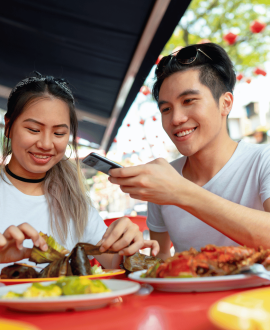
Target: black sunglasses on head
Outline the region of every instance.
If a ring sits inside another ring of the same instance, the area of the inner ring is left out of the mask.
[[[209,56],[203,51],[201,49],[194,46],[188,46],[184,48],[183,48],[178,51],[171,54],[163,58],[158,65],[157,70],[157,74],[160,75],[162,74],[163,70],[168,63],[172,60],[174,59],[178,61],[180,63],[184,65],[188,65],[196,61],[199,51],[203,54],[212,61],[213,61],[210,56]]]

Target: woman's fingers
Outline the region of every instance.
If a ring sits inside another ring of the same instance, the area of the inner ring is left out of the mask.
[[[129,218],[123,217],[113,222],[108,228],[103,237],[101,244],[100,251],[103,252],[110,248],[127,230],[130,225],[131,224],[132,224]]]
[[[143,249],[146,248],[151,248],[151,253],[154,257],[155,256],[159,253],[160,249],[159,243],[155,240],[145,240],[144,243]]]
[[[128,255],[136,253],[139,249],[141,249],[144,243],[143,236],[141,232],[138,230],[137,232],[137,227],[134,231],[133,226],[131,226],[118,241],[113,244],[111,248],[115,251],[119,251],[120,256],[121,255]]]
[[[11,226],[7,228],[3,235],[7,240],[11,240],[14,239],[17,247],[20,250],[24,249],[23,248],[23,241],[26,239],[30,239],[32,240],[34,245],[41,248],[41,250],[45,251],[49,248],[48,247],[45,241],[33,227],[27,223],[23,223],[17,227],[15,226]]]
[[[5,237],[1,234],[0,235],[0,250],[5,247],[5,246],[7,243],[7,241]]]
[[[14,239],[16,244],[17,249],[22,250],[23,248],[23,242],[25,239],[25,237],[22,231],[17,227],[12,225],[13,226],[8,227],[5,231],[3,235],[8,241]]]
[[[18,226],[18,227],[24,234],[27,239],[31,239],[32,240],[34,245],[44,251],[46,251],[48,248],[46,242],[42,236],[40,236],[38,232],[32,226],[27,223],[24,223]]]

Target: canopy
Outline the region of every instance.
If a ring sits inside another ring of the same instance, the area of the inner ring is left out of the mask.
[[[26,77],[35,70],[43,74],[66,78],[69,82],[76,100],[76,109],[79,121],[79,136],[91,142],[92,147],[108,150],[128,110],[145,79],[189,4],[191,0],[94,0],[67,0],[63,1],[47,0],[8,0],[1,5],[0,20],[0,42],[1,46],[0,63],[0,107],[6,110],[6,103],[10,90],[17,82]]]

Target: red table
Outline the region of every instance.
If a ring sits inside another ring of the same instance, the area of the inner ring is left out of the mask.
[[[177,329],[186,330],[212,330],[216,329],[208,319],[207,314],[210,305],[219,299],[224,297],[245,290],[233,290],[229,291],[201,293],[164,293],[156,291],[152,292],[150,296],[139,296],[133,295],[123,298],[123,302],[112,305],[105,308],[80,312],[50,313],[27,313],[15,312],[4,308],[0,308],[0,317],[14,320],[27,322],[36,326],[43,330],[90,330],[109,330],[113,329],[122,330],[173,330]]]

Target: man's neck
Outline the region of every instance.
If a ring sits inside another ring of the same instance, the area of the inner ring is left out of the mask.
[[[225,137],[217,139],[195,154],[187,158],[186,164],[183,169],[183,176],[187,179],[195,183],[200,186],[204,186],[208,182],[222,169],[232,156],[236,149],[238,145],[238,143],[230,139],[228,135]]]

